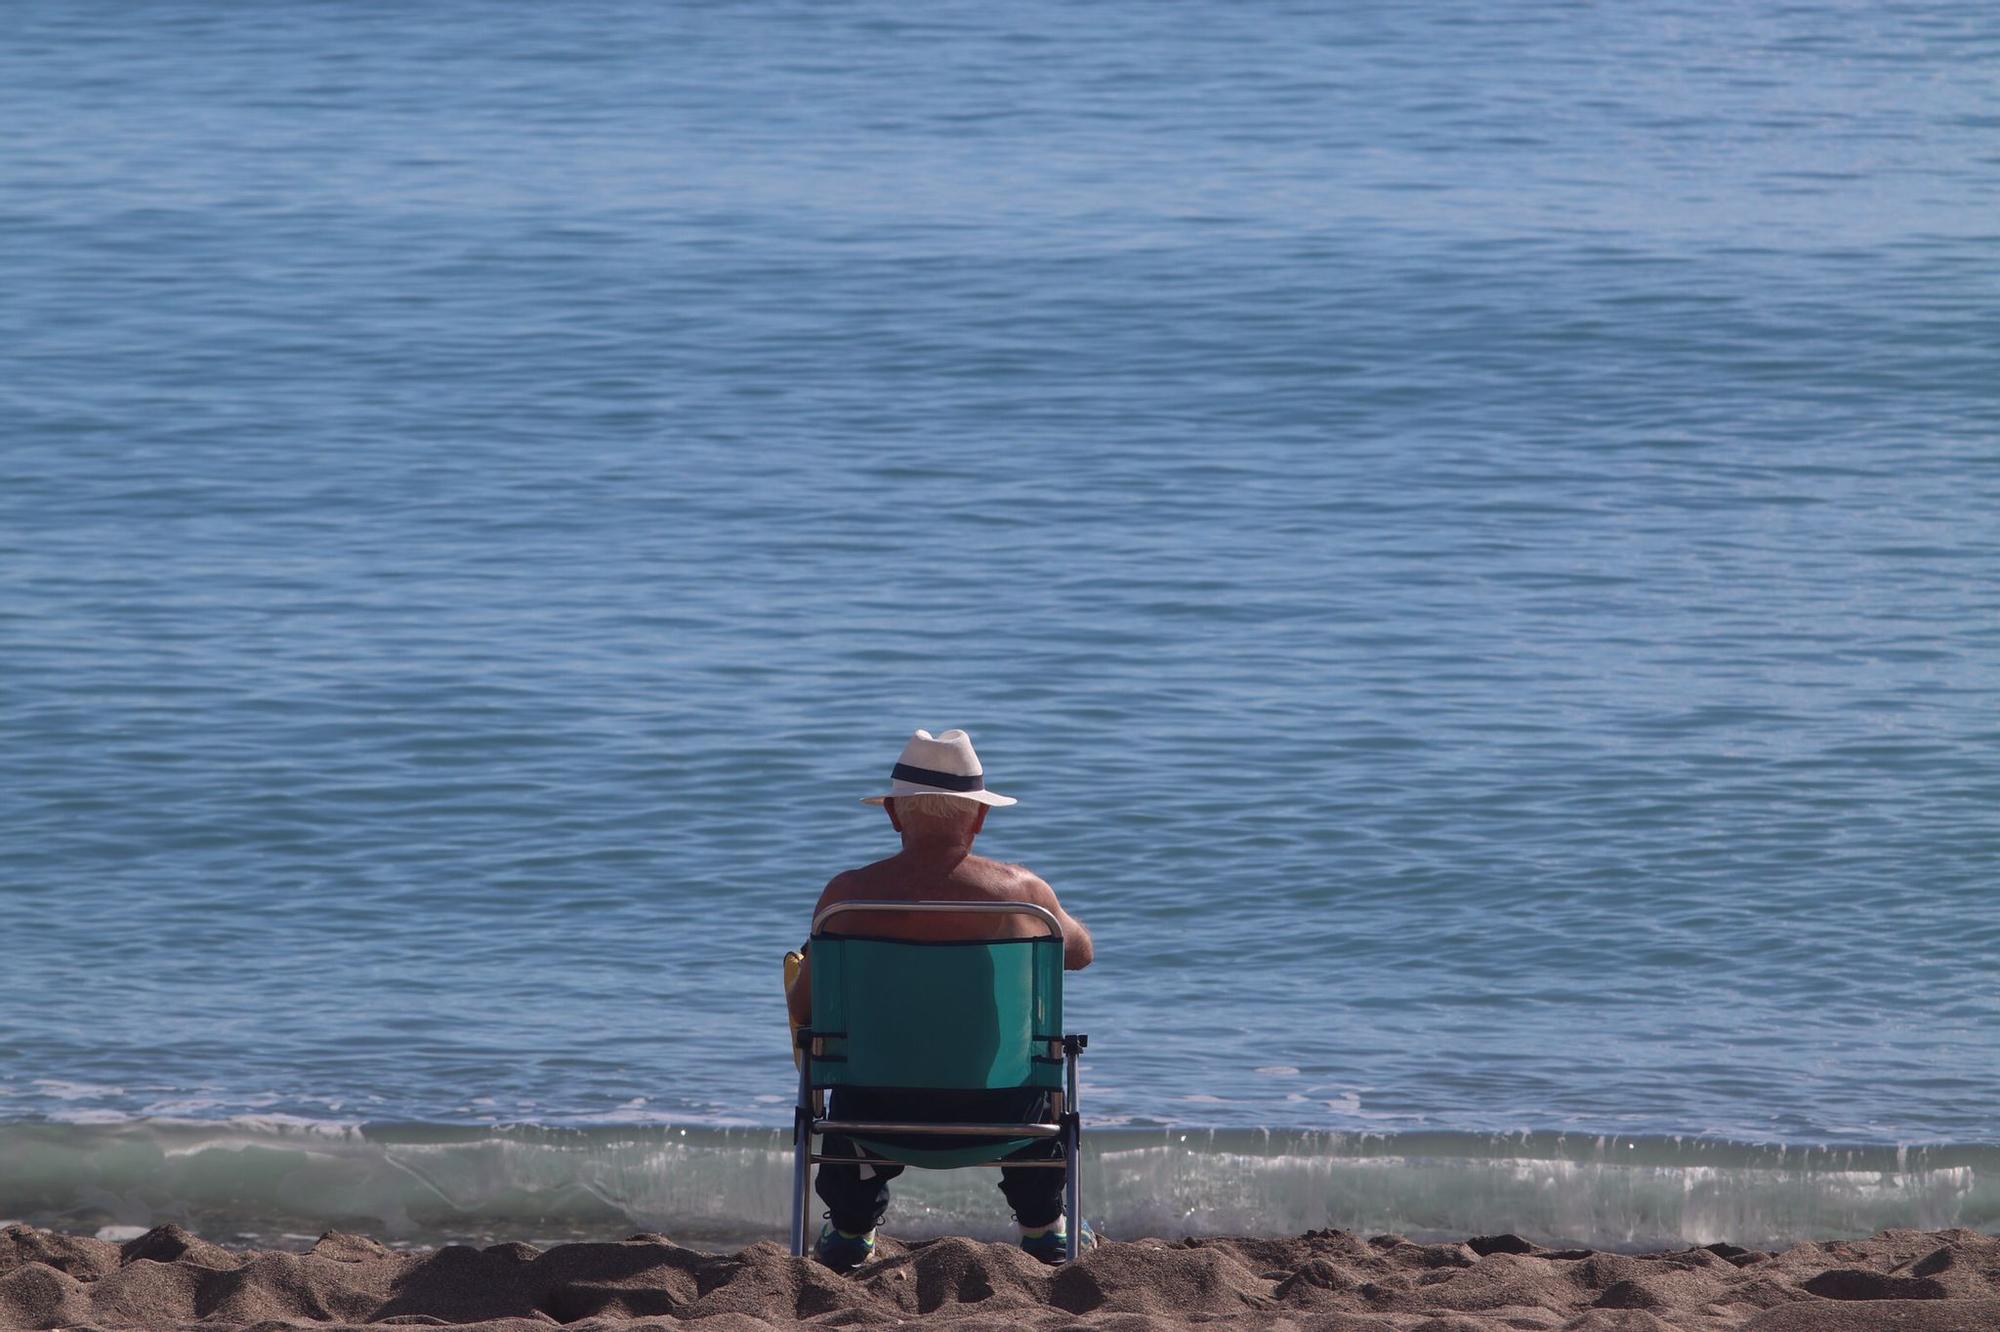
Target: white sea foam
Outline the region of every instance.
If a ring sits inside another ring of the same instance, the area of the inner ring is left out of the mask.
[[[52,1079],[35,1079],[30,1083],[42,1096],[59,1101],[68,1101],[116,1098],[125,1095],[125,1089],[119,1086]]]
[[[1545,1242],[1619,1248],[1673,1247],[1721,1240],[1764,1247],[1894,1227],[1990,1226],[2000,1220],[2000,1147],[1821,1149],[1691,1140],[1447,1135],[1306,1134],[1272,1131],[1170,1132],[1099,1127],[1088,1139],[1084,1178],[1088,1210],[1107,1234],[1290,1233],[1322,1226],[1438,1237],[1511,1230]],[[315,1233],[330,1226],[361,1227],[397,1240],[645,1229],[722,1243],[779,1234],[789,1197],[790,1147],[784,1131],[636,1124],[592,1128],[373,1126],[268,1116],[209,1123],[178,1121],[0,1126],[0,1193],[25,1220],[86,1230],[178,1220],[210,1231]],[[988,1172],[916,1172],[897,1183],[896,1234],[997,1233],[1004,1214]]]
[[[148,1228],[141,1225],[106,1225],[98,1228],[94,1233],[94,1238],[114,1243],[123,1243],[145,1234]]]

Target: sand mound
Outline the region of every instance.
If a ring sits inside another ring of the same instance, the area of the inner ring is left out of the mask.
[[[40,1263],[30,1263],[0,1274],[0,1322],[8,1327],[31,1328],[49,1328],[89,1320],[92,1312],[92,1303],[86,1285],[70,1275]]]
[[[73,1237],[11,1225],[0,1232],[0,1273],[37,1263],[84,1280],[94,1280],[115,1270],[121,1261],[119,1249],[112,1244],[92,1238]]]
[[[875,1262],[858,1274],[869,1293],[906,1314],[927,1314],[961,1307],[984,1313],[1047,1307],[1051,1270],[1017,1248],[946,1238],[910,1246]]]
[[[1157,1315],[1226,1314],[1276,1306],[1270,1283],[1240,1261],[1226,1246],[1195,1241],[1175,1248],[1159,1243],[1106,1244],[1084,1254],[1077,1263],[1060,1269],[1050,1285],[1050,1302],[1061,1309],[1080,1314],[1101,1310]]]
[[[123,1245],[120,1250],[120,1263],[127,1264],[141,1259],[164,1263],[181,1263],[219,1269],[235,1268],[243,1261],[242,1256],[215,1244],[205,1242],[174,1224],[158,1227]]]
[[[1792,1305],[1767,1311],[1741,1325],[1742,1332],[1989,1332],[2000,1327],[2000,1300],[1941,1300],[1908,1304],[1850,1304],[1839,1307]]]
[[[0,1329],[177,1329],[181,1332],[264,1332],[448,1326],[491,1332],[533,1332],[562,1325],[588,1332],[772,1332],[890,1326],[918,1320],[960,1332],[1185,1332],[1196,1325],[1289,1332],[2000,1332],[2000,1239],[1970,1231],[1888,1231],[1867,1240],[1808,1244],[1775,1255],[1718,1244],[1673,1253],[1630,1255],[1542,1249],[1512,1234],[1441,1245],[1323,1230],[1288,1239],[1215,1239],[1104,1244],[1071,1267],[1049,1270],[1014,1247],[947,1238],[905,1245],[885,1238],[874,1261],[844,1277],[764,1243],[727,1255],[703,1254],[654,1235],[541,1249],[517,1243],[404,1254],[360,1235],[326,1234],[308,1253],[232,1251],[167,1225],[121,1246],[21,1227],[0,1229]]]

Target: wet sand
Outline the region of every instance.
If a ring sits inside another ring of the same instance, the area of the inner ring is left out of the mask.
[[[452,1326],[518,1332],[561,1324],[597,1332],[883,1327],[909,1323],[968,1332],[1084,1328],[1116,1332],[1179,1332],[1196,1327],[1304,1332],[1655,1332],[1659,1329],[1745,1329],[1751,1332],[1987,1332],[2000,1328],[2000,1238],[1971,1231],[1887,1231],[1866,1240],[1811,1243],[1773,1254],[1719,1244],[1650,1256],[1546,1249],[1508,1235],[1432,1244],[1322,1230],[1290,1239],[1144,1240],[1103,1245],[1069,1269],[1047,1269],[1012,1247],[950,1238],[903,1244],[884,1238],[875,1261],[844,1278],[768,1243],[721,1255],[688,1249],[657,1235],[539,1249],[519,1243],[402,1253],[363,1236],[330,1232],[307,1253],[230,1250],[166,1225],[122,1245],[15,1225],[0,1231],[0,1328],[280,1329],[285,1327]]]

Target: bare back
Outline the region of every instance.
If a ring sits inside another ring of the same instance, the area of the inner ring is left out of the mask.
[[[837,876],[825,888],[814,911],[842,901],[882,900],[990,902],[1024,902],[1054,912],[1064,928],[1066,965],[1073,969],[1088,963],[1087,945],[1079,962],[1074,942],[1088,939],[1081,926],[1065,914],[1048,884],[1026,869],[970,854],[955,862],[904,852]],[[922,941],[961,941],[1038,936],[1047,932],[1041,923],[1026,915],[915,913],[871,913],[829,922],[828,933],[859,933]]]

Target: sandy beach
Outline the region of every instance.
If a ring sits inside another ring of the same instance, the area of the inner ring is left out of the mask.
[[[166,1225],[121,1245],[16,1225],[0,1232],[0,1327],[202,1329],[450,1325],[508,1332],[561,1324],[597,1332],[688,1327],[714,1332],[891,1326],[914,1322],[966,1332],[1066,1328],[1174,1332],[1193,1326],[1319,1332],[1646,1332],[1656,1330],[1972,1332],[2000,1328],[2000,1239],[1969,1230],[1884,1232],[1866,1240],[1811,1243],[1773,1254],[1720,1244],[1648,1256],[1540,1248],[1509,1234],[1422,1245],[1399,1236],[1316,1231],[1291,1239],[1144,1240],[1103,1245],[1070,1269],[1048,1270],[1012,1247],[950,1238],[903,1244],[884,1238],[877,1260],[845,1278],[765,1243],[724,1255],[684,1248],[657,1234],[540,1249],[519,1243],[402,1253],[364,1236],[330,1232],[307,1252],[232,1250]]]

